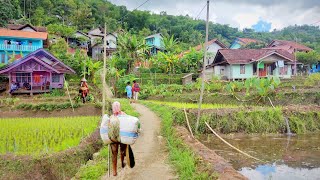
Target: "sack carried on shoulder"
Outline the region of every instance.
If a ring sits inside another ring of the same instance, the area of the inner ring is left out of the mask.
[[[101,124],[100,131],[100,135],[102,139],[105,144],[109,144],[113,142],[117,142],[130,145],[134,144],[136,140],[138,137],[138,132],[140,125],[139,119],[135,117],[127,115],[111,116],[110,118],[108,115],[104,115]]]

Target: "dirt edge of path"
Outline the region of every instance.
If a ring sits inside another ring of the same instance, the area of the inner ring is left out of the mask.
[[[195,153],[206,163],[210,166],[210,173],[218,172],[219,174],[219,179],[222,180],[245,180],[249,179],[247,178],[235,170],[225,159],[218,155],[212,150],[208,148],[199,141],[191,137],[190,134],[186,128],[179,126],[176,127],[177,136],[179,136],[187,146],[191,148],[191,150]]]

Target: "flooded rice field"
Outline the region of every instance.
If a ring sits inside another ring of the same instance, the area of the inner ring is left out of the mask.
[[[315,134],[301,135],[290,136],[280,135],[239,135],[235,136],[229,135],[224,137],[228,142],[243,151],[266,162],[258,162],[243,155],[232,149],[216,137],[214,135],[202,136],[200,140],[209,148],[215,150],[215,152],[230,162],[236,170],[250,179],[259,180],[271,179],[280,180],[303,180],[308,179],[312,180],[316,179],[320,179],[320,133]]]

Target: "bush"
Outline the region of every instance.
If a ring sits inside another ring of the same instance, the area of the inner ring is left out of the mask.
[[[305,81],[304,84],[307,86],[319,86],[320,84],[320,73],[316,73],[312,74],[309,76],[308,77]]]

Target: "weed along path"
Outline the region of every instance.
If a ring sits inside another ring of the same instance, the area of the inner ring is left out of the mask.
[[[159,180],[178,179],[178,177],[174,175],[174,173],[170,166],[166,163],[167,155],[165,151],[165,144],[160,136],[160,119],[150,110],[144,106],[140,104],[132,104],[136,111],[138,111],[141,115],[139,119],[141,123],[142,131],[139,138],[136,142],[132,147],[134,153],[136,165],[132,170],[127,166],[123,169],[118,169],[118,176],[109,178],[112,179],[127,179],[137,180],[135,179],[144,180],[148,180],[150,179],[155,180]],[[101,179],[109,179],[107,174]],[[122,163],[118,163],[118,167],[120,167]]]

